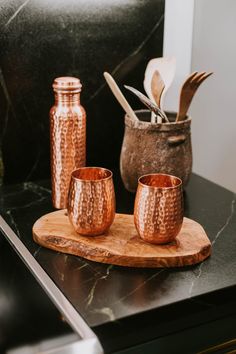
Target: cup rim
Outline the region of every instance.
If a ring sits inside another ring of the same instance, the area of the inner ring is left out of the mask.
[[[178,177],[173,175],[161,173],[149,173],[151,174],[146,174],[139,177],[138,182],[138,184],[142,186],[143,187],[150,188],[158,190],[172,190],[178,188],[183,184],[182,180]],[[150,186],[141,182],[141,179],[148,176],[158,176],[156,175],[161,176],[166,176],[174,178],[178,180],[179,182],[176,186],[166,187],[164,187]]]
[[[71,178],[77,181],[85,182],[88,183],[95,182],[99,182],[111,179],[113,177],[113,173],[112,171],[108,169],[103,167],[91,166],[86,166],[84,167],[80,167],[73,170],[71,174]],[[84,170],[86,169],[96,169],[108,172],[110,174],[107,177],[99,179],[90,179],[90,180],[79,178],[73,175],[79,170]]]

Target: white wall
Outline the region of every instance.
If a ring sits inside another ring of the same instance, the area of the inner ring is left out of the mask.
[[[178,106],[179,90],[184,79],[190,73],[191,69],[192,35],[194,12],[194,0],[165,0],[165,12],[164,33],[163,56],[168,57],[176,56],[176,73],[175,78],[165,98],[165,107],[175,112]]]
[[[214,75],[203,83],[193,100],[190,111],[192,117],[193,171],[206,178],[236,192],[236,73],[236,0],[194,0],[194,12],[189,5],[181,10],[184,0],[167,0],[166,14],[168,21],[173,23],[165,28],[164,45],[164,55],[168,54],[166,43],[174,48],[178,42],[183,51],[181,55],[179,49],[173,49],[177,54],[177,60],[180,60],[183,67],[177,74],[178,76],[185,71],[188,76],[188,70],[193,71],[214,71]],[[173,40],[173,27],[178,25],[182,28],[178,30],[179,33],[189,31],[193,33],[192,40],[192,48],[185,36],[176,36]],[[167,108],[177,109],[176,97],[172,94],[167,102]],[[171,6],[179,6],[177,19],[169,7]],[[185,21],[187,15],[186,10],[193,21]],[[180,76],[174,92],[178,93]],[[193,31],[189,28],[192,22]],[[184,60],[180,59],[182,54],[184,56]],[[182,15],[183,21],[179,21]]]
[[[194,162],[194,171],[203,176],[227,188],[236,192],[236,0],[195,0],[192,57],[192,71],[199,70],[214,71],[214,75],[205,82],[199,90],[198,94],[191,107],[191,113],[193,120],[192,128],[193,140]]]

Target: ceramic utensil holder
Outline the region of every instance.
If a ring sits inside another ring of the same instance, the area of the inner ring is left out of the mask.
[[[153,124],[150,122],[151,118],[149,110],[140,110],[135,112],[139,120],[133,120],[127,114],[125,117],[125,129],[120,158],[120,170],[122,179],[126,189],[132,192],[136,191],[139,177],[146,174],[155,173],[163,173],[173,175],[181,178],[184,187],[189,180],[192,168],[191,126],[191,120],[188,116],[185,121],[175,122],[176,113],[170,112],[166,112],[168,118],[171,123]]]

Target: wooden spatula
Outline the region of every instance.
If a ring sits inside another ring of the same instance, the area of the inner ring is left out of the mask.
[[[129,104],[120,90],[118,86],[113,78],[109,73],[105,72],[103,74],[107,83],[109,86],[114,95],[124,110],[129,116],[131,118],[134,120],[138,121],[138,118],[133,110]]]

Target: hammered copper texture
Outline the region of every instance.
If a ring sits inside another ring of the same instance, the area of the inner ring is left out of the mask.
[[[173,241],[178,234],[181,228],[183,220],[183,206],[182,183],[180,179],[173,176],[153,174],[141,177],[139,180],[137,192],[135,200],[134,215],[134,220],[136,228],[141,238],[148,242],[160,244]]]
[[[112,176],[112,172],[106,169],[93,167],[87,167],[76,170],[72,174],[68,199],[68,217],[76,232],[82,235],[98,235],[107,231],[113,222],[115,215],[115,195]]]
[[[192,158],[191,135],[190,129],[191,125],[191,119],[187,119],[181,122],[174,122],[176,114],[166,112],[171,122],[163,124],[151,124],[150,119],[150,112],[146,110],[135,111],[140,121],[133,121],[129,116],[125,115],[125,129],[120,158],[120,166],[121,176],[126,189],[132,192],[136,191],[138,183],[138,178],[145,174],[156,173],[161,173],[173,175],[179,177],[185,186],[188,182],[192,169]]]
[[[50,111],[50,131],[51,153],[51,170],[52,192],[52,199],[54,207],[59,209],[66,208],[69,185],[72,171],[79,167],[85,166],[86,160],[86,112],[80,104],[80,93],[81,85],[78,79],[64,77],[66,78],[61,78],[61,83],[58,78],[54,82],[53,86],[56,91],[55,96],[55,104]],[[74,79],[78,81],[76,87],[76,82],[68,79]]]

